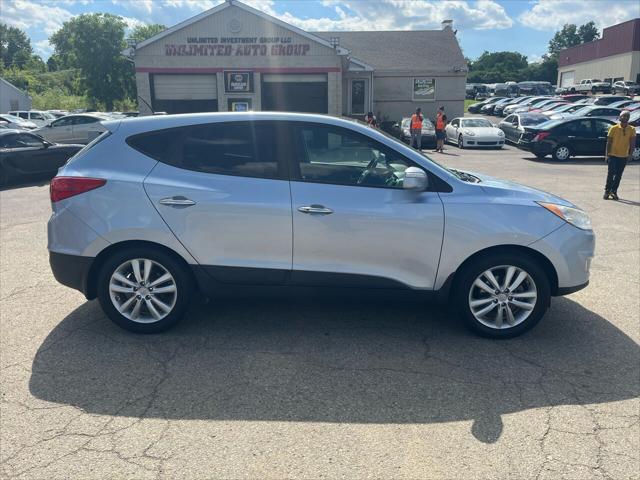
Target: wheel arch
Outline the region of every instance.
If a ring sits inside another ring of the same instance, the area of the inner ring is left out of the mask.
[[[445,284],[449,283],[447,294],[449,299],[454,295],[464,275],[465,269],[476,260],[484,256],[496,254],[513,254],[526,256],[540,264],[546,274],[549,281],[550,291],[552,296],[557,295],[558,289],[558,277],[556,269],[548,258],[541,253],[529,247],[520,245],[500,245],[498,246],[492,246],[476,252],[466,259],[456,270],[452,276]]]
[[[193,270],[185,259],[178,253],[164,245],[149,241],[139,240],[127,240],[112,244],[103,250],[96,256],[87,273],[84,292],[87,299],[95,299],[97,296],[97,281],[100,270],[108,258],[115,253],[130,248],[147,248],[161,251],[171,256],[184,266],[194,285],[198,286]]]

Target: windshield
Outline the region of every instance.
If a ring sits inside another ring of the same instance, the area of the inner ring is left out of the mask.
[[[1,117],[3,118],[10,122],[15,123],[27,123],[27,121],[19,117],[9,114],[5,114]]]
[[[463,119],[461,122],[461,126],[465,128],[482,127],[492,127],[492,125],[488,120],[479,118],[477,119],[473,118],[475,119]]]
[[[583,107],[576,110],[572,112],[575,116],[581,116],[585,115],[591,111],[592,109],[593,111],[593,107],[589,106],[585,107]]]

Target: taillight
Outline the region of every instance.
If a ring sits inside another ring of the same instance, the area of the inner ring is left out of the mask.
[[[541,132],[536,135],[535,136],[532,141],[541,141],[543,140],[551,134],[551,132]]]
[[[55,177],[51,180],[50,187],[50,198],[53,203],[100,187],[106,184],[106,180],[102,179],[82,177]]]

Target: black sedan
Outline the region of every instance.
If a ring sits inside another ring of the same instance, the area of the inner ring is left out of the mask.
[[[530,151],[540,159],[551,154],[555,161],[565,161],[574,156],[604,156],[608,131],[616,122],[606,118],[583,118],[558,119],[544,123],[537,127],[525,127],[525,132],[517,145],[520,149]],[[632,155],[633,160],[640,160],[640,136],[636,136],[636,146]]]
[[[513,144],[517,144],[524,133],[526,127],[532,127],[543,123],[549,121],[548,117],[542,114],[534,113],[524,113],[520,114],[513,114],[508,116],[497,125],[504,132],[506,141]]]
[[[19,130],[9,129],[1,129],[0,134],[0,185],[5,185],[13,180],[26,180],[38,177],[53,176],[61,166],[65,164],[68,159],[84,147],[83,145],[63,144],[56,144],[49,142],[34,134]]]
[[[485,100],[471,105],[467,108],[468,112],[473,113],[479,113],[481,108],[485,106],[486,105],[494,103],[504,99],[504,97],[492,97]]]

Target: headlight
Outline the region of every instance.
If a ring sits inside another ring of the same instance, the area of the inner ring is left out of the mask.
[[[466,135],[471,136],[475,136],[475,133],[473,131],[469,130],[465,130],[462,132]]]
[[[409,136],[410,136],[410,131],[409,129],[405,129],[404,131],[403,129],[403,134]]]
[[[583,230],[592,230],[592,225],[589,216],[583,211],[579,209],[562,205],[540,202],[536,202],[541,206],[562,219],[574,226]]]
[[[504,135],[504,132],[502,130],[498,130],[497,135],[501,137],[505,136]]]

